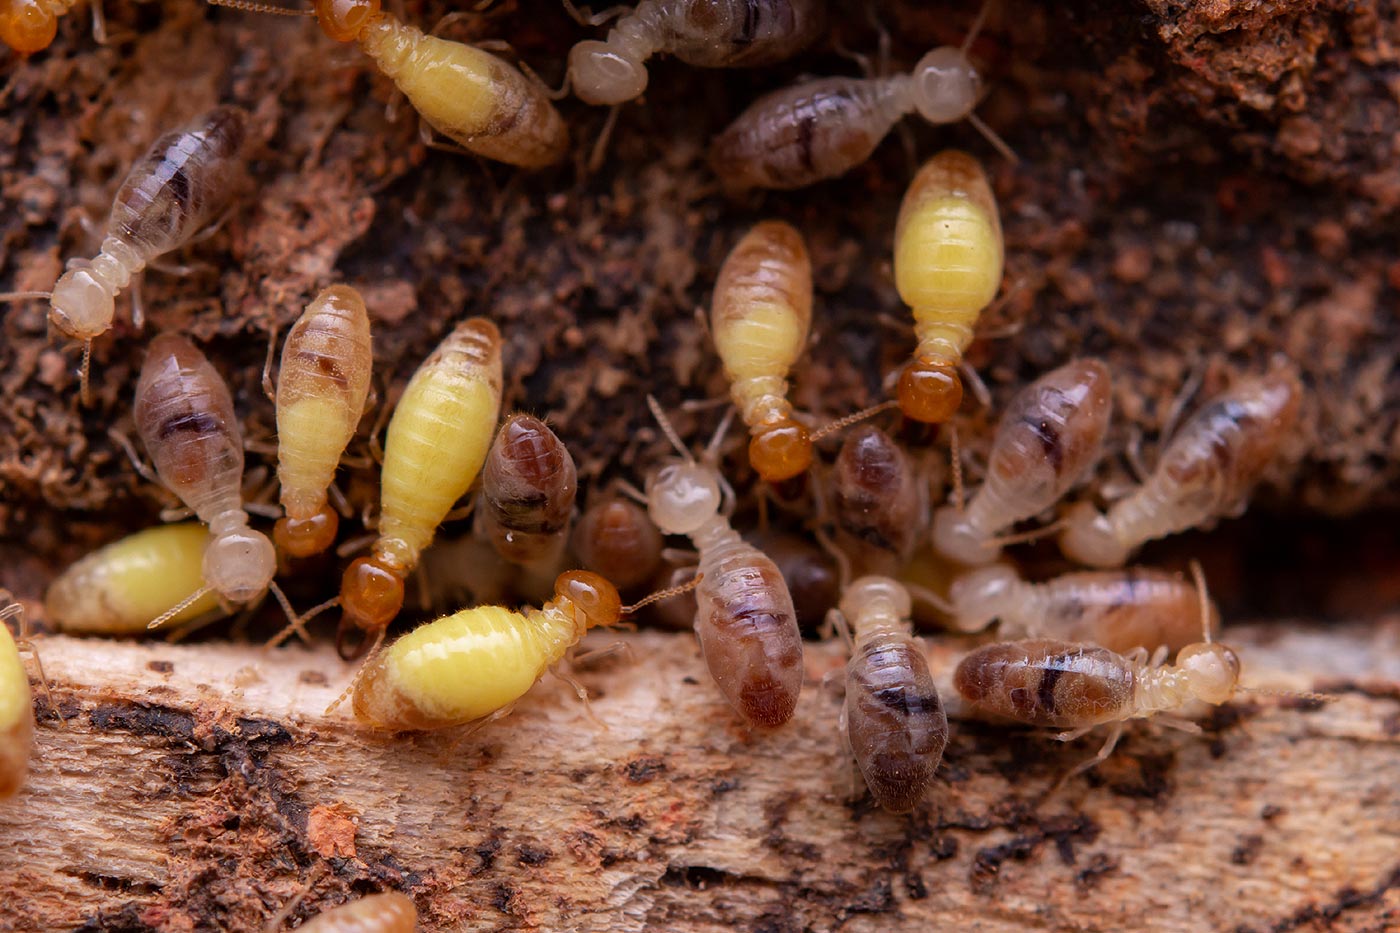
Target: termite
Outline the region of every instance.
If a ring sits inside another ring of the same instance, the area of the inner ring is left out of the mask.
[[[566,547],[577,488],[577,475],[574,460],[563,442],[543,421],[529,414],[513,414],[502,424],[482,470],[482,486],[476,509],[475,532],[489,539],[502,559],[521,565],[557,565]]]
[[[1250,492],[1276,457],[1296,422],[1302,389],[1295,374],[1286,371],[1244,380],[1203,407],[1172,437],[1154,471],[1139,488],[1101,513],[1089,502],[1076,503],[1064,516],[1059,546],[1066,557],[1091,567],[1120,567],[1138,546],[1151,540],[1243,512]]]
[[[736,194],[753,188],[795,189],[841,175],[866,161],[897,122],[913,111],[937,126],[967,119],[1000,151],[1014,161],[1014,153],[972,112],[979,100],[981,79],[966,53],[979,28],[984,10],[961,48],[946,46],[930,50],[915,66],[912,73],[873,78],[829,77],[805,81],[760,97],[711,143],[710,164],[726,189]]]
[[[113,635],[145,634],[148,623],[204,584],[203,559],[209,540],[208,530],[201,524],[189,522],[156,526],[139,531],[88,554],[66,569],[50,586],[45,597],[45,617],[55,630],[72,634]],[[219,609],[218,597],[212,592],[207,592],[168,620],[177,623],[191,620]]]
[[[927,524],[928,499],[926,487],[909,456],[883,431],[873,426],[866,426],[847,436],[832,468],[831,516],[835,523],[836,541],[861,572],[893,574],[909,560]]]
[[[1000,563],[961,575],[950,587],[948,610],[958,630],[977,631],[999,619],[998,635],[1005,640],[1032,637],[1093,644],[1119,653],[1162,645],[1174,653],[1201,637],[1199,594],[1196,587],[1180,575],[1144,568],[1069,573],[1040,584],[1023,581],[1012,568]],[[1220,614],[1212,601],[1207,610],[1208,636],[1218,631]]]
[[[604,578],[588,571],[569,571],[556,578],[554,597],[542,607],[516,611],[499,606],[476,606],[422,625],[371,656],[353,684],[353,710],[359,721],[382,730],[423,731],[489,722],[507,715],[516,702],[593,627],[616,625],[625,614],[671,592],[661,592],[633,606],[623,606],[615,586]]]
[[[841,727],[861,773],[878,804],[893,813],[903,813],[913,809],[926,793],[949,737],[947,716],[927,666],[925,651],[912,632],[910,595],[903,585],[892,578],[865,575],[846,587],[834,616],[843,621],[853,638],[852,655],[846,667],[846,692]]]
[[[245,109],[222,105],[201,116],[181,130],[164,135],[132,166],[117,192],[98,255],[92,259],[71,259],[51,292],[15,293],[4,298],[45,297],[50,298],[49,322],[66,336],[85,342],[81,394],[86,402],[91,341],[111,328],[115,312],[115,296],[154,259],[187,243],[223,209],[233,194],[242,168],[239,158],[246,136],[249,117]]]
[[[202,559],[203,585],[150,623],[151,628],[158,627],[193,605],[210,590],[231,604],[250,604],[271,588],[290,620],[296,617],[273,578],[276,570],[275,548],[265,535],[250,528],[241,493],[244,459],[242,436],[227,384],[202,353],[184,337],[169,332],[156,336],[149,345],[135,393],[134,422],[162,483],[208,526],[210,537]]]
[[[0,799],[11,797],[22,787],[27,777],[34,736],[34,712],[28,674],[19,652],[19,647],[6,622],[13,618],[23,619],[23,608],[18,602],[10,601],[7,593],[0,592],[4,600],[0,608]]]
[[[281,357],[276,396],[280,497],[285,515],[274,526],[274,541],[282,552],[294,557],[305,557],[324,551],[335,540],[339,517],[326,498],[341,457],[362,416],[368,392],[372,362],[370,323],[365,303],[356,289],[340,284],[322,291],[309,305],[288,334]]]
[[[465,149],[486,158],[525,168],[539,168],[559,162],[568,152],[568,129],[542,85],[503,59],[480,48],[426,34],[381,10],[381,0],[315,0],[311,11],[298,11],[245,0],[209,0],[211,4],[258,12],[314,16],[325,35],[337,42],[356,42],[382,72],[394,82],[429,126]]]
[[[572,538],[572,547],[584,569],[596,572],[614,583],[618,589],[625,592],[652,579],[661,565],[664,542],[661,533],[644,508],[620,496],[605,493],[598,501],[591,503],[575,526]]]
[[[649,79],[645,61],[655,53],[669,53],[690,65],[708,68],[754,67],[776,63],[794,55],[818,37],[824,18],[824,0],[643,0],[614,24],[605,41],[588,40],[577,43],[569,54],[569,76],[575,95],[590,105],[616,105],[636,98],[645,91]]]
[[[1035,516],[1058,502],[1069,489],[1081,482],[1098,461],[1112,408],[1109,368],[1095,359],[1081,359],[1065,364],[1031,383],[1015,396],[999,422],[992,443],[985,480],[964,509],[961,504],[939,508],[934,514],[932,542],[943,555],[968,565],[995,561],[1002,548],[997,536],[1017,522]]]
[[[296,928],[303,933],[413,933],[417,928],[417,911],[413,901],[404,894],[396,892],[384,892],[363,897],[323,912]]]
[[[381,499],[378,536],[369,555],[353,561],[343,575],[340,597],[343,614],[336,638],[342,657],[355,657],[368,646],[368,636],[381,634],[402,608],[405,580],[454,504],[467,493],[484,463],[499,415],[502,390],[501,334],[490,320],[478,317],[461,322],[419,367],[404,391],[388,427],[381,474]],[[360,644],[352,646],[350,636],[358,632]]]
[[[951,418],[961,403],[963,388],[957,367],[973,337],[978,317],[998,292],[1002,276],[1004,245],[997,204],[980,163],[967,153],[948,150],[933,157],[918,171],[903,199],[897,220],[894,241],[894,276],[899,297],[912,309],[918,343],[911,360],[900,374],[897,390],[898,405],[906,418],[922,423],[943,423]]]
[[[779,727],[793,716],[804,675],[801,636],[788,586],[773,561],[739,536],[721,510],[721,472],[708,462],[697,462],[680,441],[655,399],[648,395],[648,403],[667,436],[683,457],[649,473],[645,493],[651,518],[664,534],[688,535],[699,553],[697,603],[694,626],[706,664],[725,698],[746,722],[761,727]]]

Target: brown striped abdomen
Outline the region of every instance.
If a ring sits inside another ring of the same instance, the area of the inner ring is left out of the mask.
[[[986,645],[968,654],[954,672],[954,683],[961,696],[980,714],[1045,727],[1072,729],[1120,719],[1133,701],[1135,674],[1127,659],[1103,648],[1040,638]]]
[[[896,813],[911,810],[926,793],[949,737],[945,711],[918,643],[907,636],[893,636],[860,644],[848,665],[845,706],[847,735],[853,755],[872,794],[884,808]]]
[[[542,557],[566,530],[572,514],[577,486],[576,466],[567,448],[548,426],[530,414],[511,415],[500,429],[482,471],[482,521],[498,552],[507,559],[521,564]]]
[[[745,720],[757,726],[776,727],[786,722],[794,712],[804,675],[801,639],[790,594],[777,566],[759,551],[741,543],[716,560],[701,562],[702,580],[696,591],[698,607],[695,628],[707,666],[726,699]]]
[[[1063,640],[1091,643],[1121,654],[1141,647],[1151,651],[1163,645],[1173,652],[1203,639],[1199,592],[1193,584],[1177,575],[1149,569],[1132,568],[1122,571],[1092,571],[1067,574],[1043,584],[1045,618],[1039,622],[1039,630]],[[1219,613],[1212,602],[1209,608],[1212,635],[1219,629]]]
[[[853,432],[844,443],[834,465],[834,498],[833,509],[841,536],[850,538],[867,559],[859,563],[892,564],[870,568],[890,573],[909,559],[924,521],[921,490],[908,457],[886,433],[873,426],[866,425]]]
[[[823,0],[663,0],[659,7],[663,49],[689,64],[701,67],[752,67],[776,63],[794,55],[816,38],[824,22]]]

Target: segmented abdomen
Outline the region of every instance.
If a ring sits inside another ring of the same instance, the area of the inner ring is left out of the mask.
[[[1135,676],[1132,665],[1120,655],[1099,647],[1045,639],[1033,639],[987,645],[972,652],[959,663],[954,675],[955,687],[976,712],[1032,725],[1068,729],[1092,725],[1124,718],[1133,701]]]
[[[824,21],[822,0],[673,0],[656,4],[656,23],[662,30],[662,48],[688,64],[703,67],[752,67],[779,62],[795,54],[816,38]]]
[[[939,763],[948,738],[948,726],[945,711],[918,643],[907,636],[894,635],[860,644],[847,666],[846,713],[847,733],[852,752],[871,792],[882,806],[894,812],[904,812],[916,805],[923,795]]]

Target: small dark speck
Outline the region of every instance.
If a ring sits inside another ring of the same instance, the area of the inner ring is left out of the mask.
[[[1101,852],[1090,856],[1085,867],[1078,872],[1075,877],[1076,883],[1082,888],[1094,888],[1102,877],[1117,871],[1119,864],[1118,859]]]
[[[634,784],[648,783],[664,773],[667,769],[665,762],[660,757],[644,756],[627,763],[624,770],[628,781]]]
[[[528,844],[521,844],[518,849],[518,860],[520,864],[532,866],[542,864],[553,857],[552,851],[543,847],[538,847]]]
[[[694,678],[695,677],[687,676],[682,679],[682,683],[690,686],[698,685],[699,681]]]
[[[911,872],[905,876],[905,882],[907,895],[910,900],[921,900],[927,898],[928,891],[921,875],[917,873]]]
[[[1262,837],[1257,835],[1249,835],[1242,838],[1239,843],[1231,853],[1230,858],[1232,864],[1244,866],[1252,863],[1256,858],[1263,843]]]
[[[711,791],[716,796],[728,793],[739,788],[741,782],[736,778],[727,778],[714,781],[711,785]]]
[[[328,684],[328,680],[326,676],[323,672],[315,670],[304,670],[298,676],[298,681],[302,684],[314,686],[324,686]]]
[[[172,662],[163,660],[155,660],[147,662],[146,668],[154,673],[169,674],[174,671],[174,665]]]
[[[950,836],[941,836],[932,840],[930,844],[930,853],[933,858],[940,861],[951,859],[956,856],[959,850],[959,843],[956,837]]]
[[[1271,821],[1286,812],[1283,807],[1273,804],[1267,804],[1260,809],[1260,818],[1267,821]]]

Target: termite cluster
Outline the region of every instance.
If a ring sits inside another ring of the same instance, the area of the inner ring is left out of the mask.
[[[177,332],[153,336],[131,398],[130,425],[153,469],[117,429],[138,468],[199,520],[149,527],[81,558],[50,585],[43,609],[50,628],[80,635],[128,635],[169,625],[189,626],[275,595],[290,622],[274,642],[307,632],[319,612],[337,611],[336,648],[354,667],[344,697],[361,727],[389,732],[478,727],[504,716],[595,627],[615,625],[653,600],[676,597],[722,698],[757,737],[792,720],[808,677],[793,566],[831,561],[837,592],[826,620],[850,648],[840,711],[820,703],[877,803],[894,813],[912,810],[927,796],[949,737],[949,721],[914,622],[920,605],[956,634],[997,629],[998,640],[968,652],[951,676],[964,712],[1059,730],[1061,739],[1110,723],[1106,756],[1126,721],[1180,710],[1190,699],[1222,704],[1240,690],[1241,658],[1213,640],[1221,622],[1200,578],[1127,564],[1142,543],[1239,514],[1293,426],[1303,390],[1288,363],[1242,379],[1205,403],[1173,433],[1142,482],[1107,503],[1085,488],[1101,459],[1112,410],[1112,372],[1101,360],[1072,358],[1022,388],[999,416],[979,485],[965,495],[955,431],[980,318],[1003,289],[1003,224],[983,159],[946,149],[914,173],[892,227],[892,280],[911,328],[905,363],[885,380],[890,400],[821,424],[789,396],[822,313],[804,232],[784,221],[761,220],[736,239],[715,278],[704,321],[733,408],[698,455],[652,397],[655,428],[675,450],[632,475],[590,488],[580,511],[578,468],[548,422],[525,410],[506,416],[505,337],[488,314],[454,320],[395,400],[373,398],[374,310],[350,284],[326,283],[287,334],[267,393],[276,424],[279,509],[246,500],[242,424],[217,363]],[[866,159],[898,121],[912,112],[935,124],[975,118],[981,80],[964,46],[932,49],[907,74],[813,79],[760,98],[714,140],[709,160],[728,190],[799,188],[841,174]],[[568,126],[542,82],[489,50],[428,35],[367,0],[318,0],[308,12],[330,40],[357,43],[408,98],[427,126],[466,151],[528,170],[555,164],[572,151]],[[116,297],[154,258],[182,247],[235,203],[251,116],[239,106],[221,106],[157,141],[120,184],[96,258],[73,261],[46,296],[55,330],[89,343],[112,328]],[[823,34],[822,0],[641,0],[599,40],[581,40],[567,58],[565,87],[587,104],[622,106],[647,90],[647,58],[664,52],[699,68],[755,67],[789,59]],[[22,783],[33,730],[28,678],[8,629],[0,653],[0,795]],[[471,604],[385,642],[413,582],[438,553],[464,564]],[[67,2],[0,0],[0,39],[22,54],[44,48]],[[335,477],[356,439],[369,449],[380,492],[357,545]],[[750,540],[734,524],[733,464],[747,459],[761,501],[807,533],[793,544],[766,527]],[[1038,521],[1068,562],[1088,568],[1033,582],[1002,554],[1025,540],[1024,523]],[[297,614],[275,580],[330,552],[347,559],[317,608]],[[412,928],[412,905],[390,900],[365,906],[385,930]],[[434,545],[441,525],[472,510],[470,534]],[[935,591],[914,568],[921,560],[941,566],[952,585]],[[746,455],[735,455],[725,429],[737,417],[748,434]],[[665,560],[667,537],[694,550],[692,560]],[[318,930],[363,928],[326,916]],[[253,526],[271,508],[271,535]],[[978,121],[994,150],[1006,147]]]

